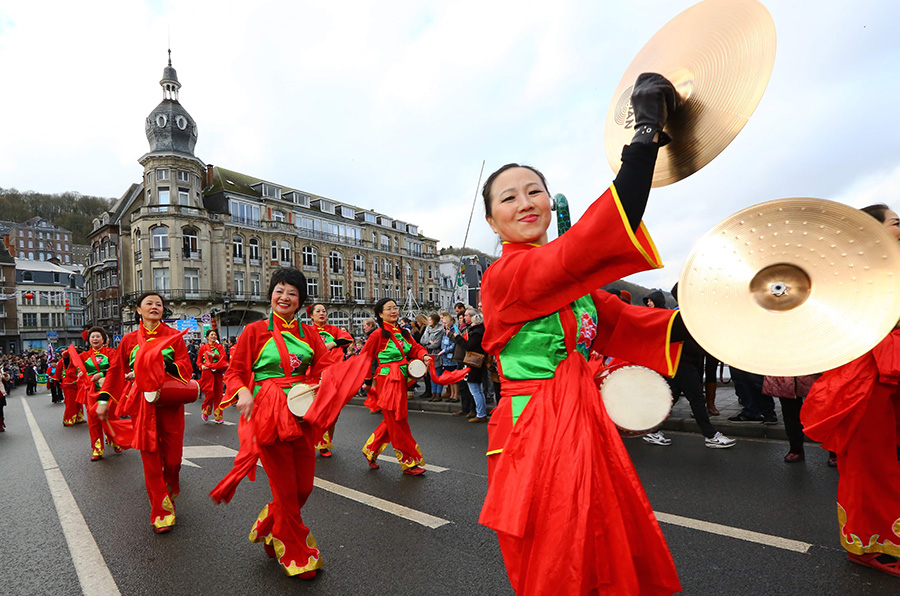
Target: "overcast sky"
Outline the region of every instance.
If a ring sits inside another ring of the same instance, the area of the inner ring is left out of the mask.
[[[198,123],[197,157],[206,162],[414,222],[443,246],[462,244],[482,160],[486,160],[485,175],[510,160],[535,165],[547,175],[551,192],[565,192],[575,220],[612,180],[603,145],[606,112],[625,69],[654,32],[695,2],[688,0],[454,2],[158,1],[0,1],[0,65],[5,89],[0,94],[0,187],[118,197],[143,174],[137,159],[148,150],[143,120],[163,97],[159,84],[169,43],[182,88],[179,100]],[[900,3],[890,0],[765,1],[777,28],[778,46],[773,74],[764,97],[743,132],[707,167],[679,183],[652,191],[645,221],[667,267],[628,278],[643,285],[670,288],[695,238],[729,215],[753,203],[794,196],[829,198],[860,206],[880,200],[900,208],[900,133],[897,126],[900,95]],[[477,205],[468,244],[490,253],[498,247]]]

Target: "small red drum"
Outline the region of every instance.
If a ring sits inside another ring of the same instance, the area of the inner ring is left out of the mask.
[[[200,397],[200,388],[198,383],[194,380],[190,380],[186,383],[174,378],[167,377],[163,383],[160,389],[154,392],[145,392],[144,397],[148,402],[158,406],[169,405],[181,405],[195,402]]]
[[[318,385],[310,385],[302,383],[297,383],[292,387],[287,396],[287,402],[288,408],[296,417],[301,418],[305,415],[311,406],[315,398],[315,391]]]
[[[428,368],[424,361],[416,359],[409,362],[407,367],[408,373],[410,377],[416,379],[420,379],[424,377],[428,372]]]
[[[623,435],[635,437],[652,432],[659,428],[672,411],[672,392],[665,379],[653,370],[637,365],[615,365],[600,375],[603,379],[600,388],[602,398],[609,417]]]

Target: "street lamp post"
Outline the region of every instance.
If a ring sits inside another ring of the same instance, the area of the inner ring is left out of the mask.
[[[223,299],[223,304],[225,312],[225,317],[226,321],[225,328],[226,339],[230,339],[228,335],[229,333],[228,327],[230,322],[229,319],[229,314],[231,301],[229,297],[225,296]]]

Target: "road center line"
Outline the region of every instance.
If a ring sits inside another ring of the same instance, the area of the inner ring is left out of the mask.
[[[656,518],[660,522],[697,530],[728,537],[800,553],[807,553],[812,545],[808,543],[723,525],[661,512],[655,512]]]
[[[314,478],[314,486],[346,498],[414,522],[432,529],[451,523],[449,520],[437,517],[385,500],[318,478]]]
[[[26,400],[23,397],[21,401],[50,490],[84,596],[107,596],[120,594],[116,584],[69,488]]]

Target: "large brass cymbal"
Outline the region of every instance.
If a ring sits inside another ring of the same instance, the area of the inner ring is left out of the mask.
[[[706,0],[680,13],[655,34],[639,53],[625,72],[613,97],[606,120],[605,145],[607,158],[615,173],[620,169],[622,147],[629,143],[634,133],[634,120],[630,97],[636,77],[643,72],[656,72],[673,82],[682,99],[682,106],[671,115],[665,128],[673,138],[672,142],[661,148],[654,173],[653,187],[664,186],[685,178],[702,168],[721,152],[741,130],[759,103],[771,74],[775,58],[776,38],[774,23],[766,8],[756,0]]]
[[[767,202],[743,210],[719,223],[696,242],[682,269],[677,296],[685,324],[698,343],[713,356],[740,369],[760,374],[791,376],[820,372],[845,364],[872,349],[892,330],[900,317],[900,244],[874,217],[840,203],[812,198],[792,198]]]

